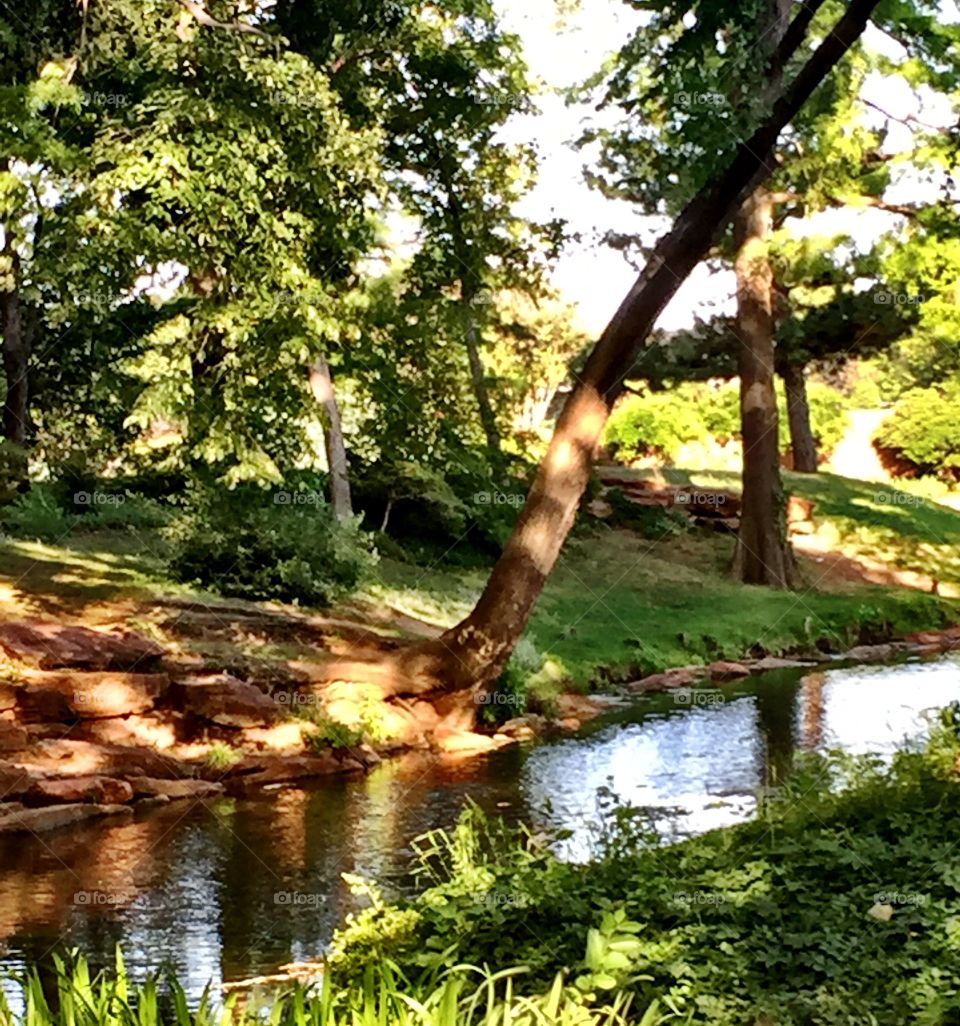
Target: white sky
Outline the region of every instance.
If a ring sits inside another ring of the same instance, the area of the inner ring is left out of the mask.
[[[583,328],[595,336],[602,330],[637,276],[621,254],[601,242],[605,232],[642,233],[645,241],[655,240],[667,227],[662,220],[638,217],[629,204],[605,199],[584,184],[581,168],[587,157],[569,147],[588,108],[570,108],[550,90],[579,83],[598,68],[605,57],[623,44],[640,18],[620,0],[585,0],[581,11],[558,26],[555,0],[496,0],[505,27],[522,36],[530,69],[548,88],[539,101],[541,116],[518,117],[505,130],[506,137],[535,142],[541,157],[540,181],[522,207],[523,214],[537,219],[566,218],[570,232],[580,232],[583,239],[567,248],[554,273],[554,283],[565,299],[575,305]],[[692,324],[694,311],[707,318],[718,308],[732,313],[733,277],[731,271],[712,275],[703,264],[694,271],[660,319],[660,326],[670,329]],[[897,222],[890,214],[869,209],[825,213],[794,229],[799,234],[851,234],[860,247],[867,248],[876,236]],[[949,114],[942,106],[922,107],[905,83],[876,76],[867,86],[867,97],[894,116],[920,115],[928,122],[944,124]],[[917,202],[918,182],[912,177],[887,191],[890,202]],[[866,40],[869,45],[897,57],[899,47],[870,27]],[[886,148],[897,151],[908,146],[909,130],[894,124]],[[953,0],[945,0],[948,21],[957,13]]]

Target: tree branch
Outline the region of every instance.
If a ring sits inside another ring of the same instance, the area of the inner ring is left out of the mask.
[[[274,42],[273,37],[252,25],[240,22],[223,22],[214,18],[195,0],[179,0],[180,4],[193,16],[200,25],[209,28],[225,30],[254,35],[267,41]]]

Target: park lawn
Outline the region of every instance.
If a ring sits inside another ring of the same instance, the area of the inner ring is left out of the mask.
[[[551,678],[586,688],[627,680],[668,667],[761,653],[781,654],[818,648],[839,651],[861,641],[873,641],[960,621],[960,603],[906,588],[855,584],[823,574],[815,562],[802,560],[805,586],[790,594],[739,585],[728,577],[733,537],[701,530],[649,539],[631,531],[583,522],[569,540],[527,630],[537,658],[550,660]],[[56,545],[8,538],[0,540],[0,615],[64,617],[92,622],[124,622],[144,630],[170,616],[163,600],[191,599],[210,607],[229,601],[164,579],[164,541],[155,529],[125,529],[71,534]],[[936,573],[943,582],[960,582],[960,514],[912,492],[825,475],[787,475],[788,488],[814,501],[818,533],[826,532],[847,555],[864,554],[893,566]],[[486,579],[487,569],[415,564],[384,556],[374,578],[348,607],[332,613],[361,623],[372,601],[438,627],[450,626],[470,610]],[[737,483],[735,475],[670,471],[664,475],[674,480],[732,489]]]
[[[741,657],[754,651],[778,654],[816,649],[840,651],[862,641],[881,640],[960,620],[960,603],[901,588],[850,585],[785,592],[737,584],[726,573],[734,541],[729,537],[699,532],[652,542],[628,531],[603,529],[591,537],[570,540],[534,614],[526,635],[541,654],[559,663],[576,685],[586,686],[626,680],[674,666]],[[380,562],[381,582],[372,589],[381,601],[440,626],[448,626],[469,611],[485,580],[484,572],[433,568],[427,571],[393,560]]]

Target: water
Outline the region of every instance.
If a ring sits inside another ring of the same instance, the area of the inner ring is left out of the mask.
[[[170,804],[119,822],[110,820],[34,837],[7,837],[0,841],[0,967],[16,968],[62,945],[79,946],[99,964],[109,962],[118,941],[136,975],[161,966],[174,967],[194,998],[208,982],[241,979],[320,952],[336,924],[356,903],[340,876],[345,872],[372,876],[397,887],[407,884],[411,839],[429,828],[453,824],[466,797],[511,819],[572,830],[562,854],[579,859],[589,851],[598,788],[606,786],[630,803],[659,808],[660,826],[679,835],[738,822],[754,813],[757,788],[783,778],[796,751],[835,748],[885,755],[925,730],[924,713],[960,698],[960,656],[932,662],[801,674],[783,671],[721,690],[684,704],[676,694],[652,696],[587,727],[580,735],[538,746],[514,746],[471,760],[437,761],[419,753],[385,763],[367,778],[325,782],[304,790],[275,790],[255,799]]]

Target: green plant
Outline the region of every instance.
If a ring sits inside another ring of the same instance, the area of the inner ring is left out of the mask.
[[[69,535],[77,522],[77,517],[64,511],[59,504],[53,491],[47,484],[35,485],[27,492],[19,496],[3,510],[2,519],[5,529],[11,534],[17,537],[57,542]]]
[[[206,754],[204,761],[207,768],[217,771],[225,771],[237,763],[240,758],[240,753],[227,743],[218,741],[213,744]]]
[[[309,718],[314,726],[306,736],[306,740],[310,747],[319,753],[331,748],[336,749],[357,747],[364,741],[364,732],[362,727],[354,727],[337,721],[319,713]]]
[[[632,999],[626,993],[612,994],[604,1004],[594,1004],[557,976],[548,989],[523,994],[524,968],[494,971],[461,964],[436,975],[424,985],[415,987],[390,963],[371,965],[358,977],[349,980],[326,973],[318,986],[292,982],[272,992],[265,1010],[233,993],[220,1003],[206,993],[192,1009],[182,986],[173,974],[135,984],[129,978],[119,949],[113,970],[93,974],[86,960],[76,951],[54,956],[55,992],[49,995],[36,967],[14,978],[23,1010],[15,1014],[0,989],[0,1026],[157,1026],[163,1022],[183,1026],[260,1026],[266,1020],[273,1026],[505,1026],[630,1026],[651,1026],[658,1019],[655,1005],[642,1016],[631,1016]]]
[[[936,387],[912,389],[904,394],[896,405],[892,416],[882,424],[876,435],[876,444],[900,462],[902,469],[913,475],[935,475],[943,480],[954,482],[960,480],[960,377],[953,377]]]
[[[274,599],[324,606],[353,590],[376,565],[377,555],[368,537],[361,532],[358,520],[339,524],[318,493],[289,486],[269,492],[251,485],[231,490],[215,489],[193,493],[191,505],[183,517],[172,524],[169,533],[174,547],[169,569],[177,580],[195,583],[227,595],[256,599]]]

